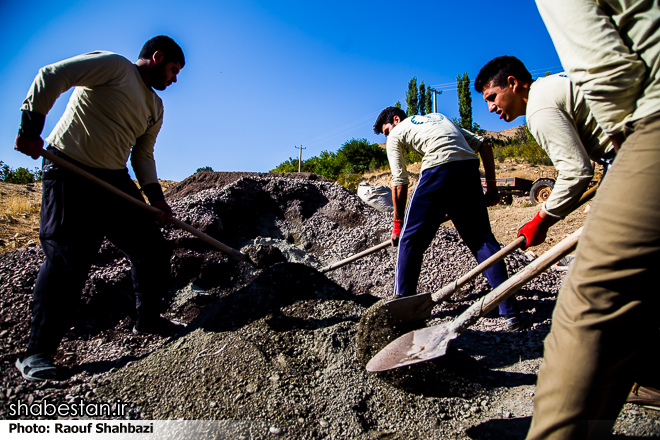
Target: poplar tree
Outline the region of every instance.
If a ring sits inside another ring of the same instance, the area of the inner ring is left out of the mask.
[[[408,90],[406,95],[407,109],[407,115],[412,116],[418,114],[418,99],[417,82],[417,78],[413,77],[410,81],[408,85]]]
[[[424,115],[427,113],[426,108],[426,88],[424,82],[422,81],[419,87],[419,102],[418,106],[419,114]]]
[[[433,98],[431,89],[430,87],[426,89],[425,102],[425,110],[427,114],[432,113],[433,111]],[[439,95],[443,92],[438,92]]]
[[[467,73],[464,73],[462,77],[458,74],[457,79],[458,102],[460,118],[458,122],[458,125],[467,130],[473,130],[472,109],[470,87],[470,80]]]

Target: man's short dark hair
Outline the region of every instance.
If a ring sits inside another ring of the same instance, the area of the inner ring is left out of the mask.
[[[139,58],[148,59],[157,51],[162,51],[165,57],[165,62],[178,62],[181,66],[182,69],[185,64],[185,58],[182,49],[174,40],[169,37],[161,35],[152,38],[145,43],[140,52]]]
[[[515,57],[511,56],[501,56],[493,59],[484,66],[480,71],[475,80],[474,85],[477,92],[482,93],[484,88],[488,86],[501,87],[506,87],[508,76],[512,76],[522,83],[532,83],[532,76],[521,61]]]
[[[375,134],[379,134],[383,133],[382,128],[383,124],[393,123],[394,116],[399,116],[400,120],[402,121],[407,118],[406,114],[401,108],[395,107],[388,107],[381,112],[376,121],[373,128]]]

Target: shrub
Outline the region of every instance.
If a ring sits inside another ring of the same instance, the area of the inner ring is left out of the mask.
[[[341,173],[338,177],[337,182],[338,183],[354,194],[357,193],[357,188],[360,180],[362,176],[361,174],[345,173]]]
[[[372,170],[377,170],[387,165],[387,153],[376,144],[371,144],[365,139],[352,139],[343,144],[341,148],[335,153],[326,151],[322,151],[320,155],[311,158],[303,162],[301,166],[301,172],[311,172],[337,182],[355,193],[360,175]],[[289,160],[282,163],[269,172],[298,172],[298,159],[289,157]]]
[[[493,140],[493,157],[499,162],[513,158],[526,160],[531,165],[553,165],[552,162],[545,152],[538,144],[525,125],[520,126],[514,137],[506,141]]]
[[[0,161],[0,181],[16,184],[27,184],[39,182],[41,181],[41,171],[39,168],[35,168],[33,172],[30,171],[26,168],[20,167],[15,170],[12,169],[7,165]]]

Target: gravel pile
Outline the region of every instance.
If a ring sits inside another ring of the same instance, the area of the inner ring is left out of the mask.
[[[70,331],[57,354],[57,362],[71,367],[71,377],[64,382],[24,383],[12,363],[24,347],[27,336],[31,291],[43,254],[37,247],[0,255],[0,279],[2,324],[0,418],[9,418],[7,404],[21,400],[108,402],[120,399],[131,408],[122,418],[143,419],[253,420],[248,438],[463,438],[524,438],[531,414],[534,386],[553,305],[565,272],[550,270],[526,286],[518,295],[522,309],[534,313],[535,322],[530,332],[505,333],[502,318],[485,318],[454,341],[447,355],[437,360],[378,374],[368,374],[357,356],[356,337],[361,316],[376,302],[391,295],[396,252],[391,247],[323,275],[317,269],[382,242],[389,237],[391,214],[379,213],[338,185],[317,179],[293,179],[247,176],[222,187],[207,187],[207,182],[194,181],[195,190],[178,188],[188,196],[168,199],[177,217],[250,256],[257,266],[233,260],[190,234],[173,228],[163,230],[173,249],[172,270],[175,286],[166,316],[189,324],[183,333],[170,339],[131,334],[134,314],[128,261],[107,241],[95,259],[79,308],[80,319]],[[433,291],[470,270],[476,263],[453,229],[441,228],[427,253],[419,292]],[[482,276],[434,311],[430,324],[450,321],[490,288]],[[628,405],[619,420],[618,431],[639,435],[660,434],[657,412]],[[505,261],[511,275],[530,261],[518,251]]]

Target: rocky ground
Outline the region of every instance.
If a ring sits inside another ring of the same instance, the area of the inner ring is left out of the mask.
[[[363,346],[360,351],[360,319],[373,304],[391,293],[396,253],[391,247],[323,275],[318,269],[388,239],[392,215],[376,212],[340,186],[311,175],[272,178],[254,174],[199,173],[165,192],[177,217],[250,256],[256,265],[238,262],[187,233],[169,228],[163,231],[173,248],[172,269],[174,284],[166,316],[189,324],[185,331],[169,339],[133,334],[134,309],[128,260],[107,241],[94,262],[77,311],[79,318],[64,340],[55,360],[71,369],[67,379],[60,382],[32,383],[23,381],[13,364],[27,340],[31,292],[43,255],[38,245],[0,254],[0,339],[0,419],[15,419],[8,410],[17,402],[118,402],[127,404],[129,409],[115,419],[168,419],[245,421],[235,429],[237,438],[412,438],[524,438],[530,420],[536,377],[556,295],[566,272],[550,269],[518,293],[521,309],[534,314],[534,324],[528,332],[505,332],[502,318],[486,318],[458,337],[443,358],[382,373],[366,373]],[[467,272],[476,263],[452,228],[442,227],[427,253],[419,290],[430,293]],[[660,436],[660,412],[627,404],[616,423],[616,433],[623,438]],[[428,325],[450,321],[490,288],[480,276],[452,299],[434,310]],[[534,257],[517,252],[505,260],[510,274],[517,272]],[[402,333],[414,327],[401,325],[395,332]]]

